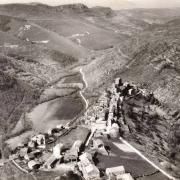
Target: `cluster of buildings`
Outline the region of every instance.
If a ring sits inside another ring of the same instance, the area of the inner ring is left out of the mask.
[[[20,145],[15,149],[10,157],[11,160],[22,170],[27,173],[31,172],[42,171],[61,171],[67,173],[70,171],[83,177],[88,180],[100,180],[101,178],[100,171],[94,162],[93,157],[96,152],[108,155],[104,145],[103,141],[99,139],[90,139],[93,137],[89,135],[85,139],[85,141],[75,140],[69,149],[65,144],[61,143],[57,143],[57,138],[61,138],[63,133],[70,132],[68,127],[67,130],[64,126],[58,125],[57,127],[50,130],[45,134],[38,134],[30,138],[28,142],[24,144]],[[89,139],[92,140],[93,144],[90,148],[85,146],[86,143]]]
[[[141,96],[149,102],[155,101],[156,100],[157,101],[154,97],[153,93],[146,91],[148,90],[142,89],[132,83],[122,82],[121,78],[116,78],[115,81],[109,89],[105,92],[101,96],[98,101],[98,105],[96,105],[87,112],[86,113],[85,121],[85,124],[91,127],[96,127],[96,131],[95,136],[100,137],[106,135],[112,138],[116,138],[123,134],[124,136],[128,135],[128,134],[130,130],[126,122],[126,120],[124,116],[124,104],[125,100],[134,96]]]
[[[10,157],[15,163],[27,172],[41,170],[50,170],[56,167],[56,165],[62,163],[66,163],[74,161],[77,161],[80,152],[80,148],[81,148],[84,142],[80,140],[76,140],[70,149],[66,149],[66,148],[63,143],[58,143],[56,142],[62,135],[68,131],[69,131],[69,127],[67,128],[61,125],[59,125],[54,128],[50,130],[45,134],[38,134],[32,137],[27,143],[20,145],[14,150],[13,151],[11,156]]]
[[[128,127],[124,122],[122,109],[124,98],[127,96],[131,96],[135,88],[128,83],[122,83],[121,79],[117,78],[110,88],[105,92],[104,92],[100,98],[97,107],[96,105],[90,110],[86,113],[87,115],[85,123],[86,124],[91,127],[96,127],[96,131],[95,135],[96,137],[100,137],[105,135],[111,137],[111,138],[115,138],[119,137],[120,127],[121,124],[125,125],[122,127],[128,131]]]
[[[125,169],[122,165],[117,167],[106,168],[103,174],[98,167],[94,159],[95,154],[101,154],[107,156],[109,155],[108,149],[104,145],[103,141],[103,137],[115,139],[119,137],[122,130],[122,124],[125,131],[126,132],[130,131],[129,130],[124,121],[123,116],[123,101],[127,98],[139,93],[145,96],[149,96],[146,92],[129,83],[122,83],[121,79],[117,78],[111,87],[100,97],[98,105],[93,106],[92,108],[88,109],[84,117],[81,117],[81,121],[84,122],[79,126],[85,127],[89,133],[83,140],[81,138],[74,140],[73,144],[68,149],[62,141],[57,141],[57,139],[61,139],[64,134],[71,133],[70,127],[66,127],[59,125],[54,128],[50,130],[45,134],[39,134],[34,136],[25,144],[16,148],[13,153],[11,157],[15,163],[16,163],[28,172],[40,170],[44,171],[61,170],[64,172],[72,171],[77,174],[84,177],[84,179],[89,180],[97,180],[102,179],[115,180],[133,180],[132,176],[128,173],[125,173]]]
[[[62,126],[58,126],[51,130],[46,134],[38,134],[34,136],[26,143],[18,146],[10,157],[13,162],[24,171],[28,172],[45,171],[62,171],[64,175],[64,173],[72,172],[82,177],[87,180],[98,180],[102,179],[101,170],[99,169],[94,161],[94,157],[96,153],[99,153],[108,156],[108,153],[102,140],[91,136],[92,132],[87,136],[86,141],[77,140],[73,143],[71,147],[67,149],[67,147],[62,143],[56,143],[57,134],[66,129]],[[118,180],[132,180],[131,174],[126,174],[123,166],[118,166],[120,167],[107,168],[103,176],[106,179],[110,180],[112,177]],[[86,142],[89,140],[92,142],[90,146],[86,146]]]

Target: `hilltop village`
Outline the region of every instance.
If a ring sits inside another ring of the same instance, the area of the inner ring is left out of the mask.
[[[159,103],[154,97],[153,93],[148,92],[131,83],[124,82],[124,84],[120,78],[117,78],[110,88],[99,98],[97,106],[90,107],[81,118],[74,122],[65,126],[59,125],[44,134],[38,134],[29,139],[25,144],[20,144],[17,148],[12,151],[12,155],[10,157],[13,163],[27,173],[41,171],[58,171],[62,172],[62,175],[71,172],[87,180],[96,180],[100,179],[117,180],[133,180],[132,176],[124,167],[122,163],[117,166],[112,165],[112,167],[106,166],[106,162],[101,163],[101,159],[98,155],[107,156],[111,156],[111,145],[106,143],[109,141],[115,141],[122,137],[128,137],[129,133],[131,130],[125,118],[125,107],[124,101],[132,97],[137,96],[146,99],[147,102],[155,104]],[[143,107],[146,108],[151,108],[149,104],[149,107]]]
[[[110,88],[105,92],[103,94],[99,99],[97,103],[97,104],[87,111],[86,116],[86,120],[84,119],[85,123],[94,126],[98,131],[98,128],[102,129],[104,123],[104,129],[108,135],[112,138],[116,138],[120,135],[124,137],[130,132],[130,130],[127,117],[125,117],[125,115],[127,108],[127,101],[132,99],[133,100],[132,104],[134,107],[132,111],[138,113],[138,106],[144,105],[143,101],[148,102],[146,107],[142,107],[147,109],[153,108],[151,105],[153,104],[155,108],[156,105],[160,106],[160,102],[155,98],[153,93],[148,91],[145,89],[139,87],[132,83],[125,82],[123,83],[121,79],[117,78]],[[135,103],[139,103],[138,105]],[[143,114],[144,112],[140,113]],[[91,115],[94,114],[94,116]],[[83,117],[82,120],[83,122]]]

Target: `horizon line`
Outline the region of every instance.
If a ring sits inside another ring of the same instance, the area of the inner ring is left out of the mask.
[[[17,2],[11,3],[13,2],[7,3],[1,3],[0,1],[0,6],[3,5],[18,5],[16,4],[21,5],[33,5],[31,6],[35,5],[33,6],[40,5],[44,5],[52,7],[55,7],[67,5],[72,5],[81,4],[87,6],[89,8],[102,7],[107,8],[111,8],[111,9],[116,11],[121,10],[125,10],[140,9],[173,9],[180,8],[180,6],[164,7],[132,7],[124,8],[126,7],[122,8],[124,7],[117,9],[115,9],[109,6],[100,5],[90,6],[84,3],[63,3],[58,5],[58,4],[53,5],[53,4],[46,3],[40,2]]]

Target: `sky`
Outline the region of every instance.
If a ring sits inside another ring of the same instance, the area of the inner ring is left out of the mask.
[[[82,3],[88,5],[89,7],[96,6],[101,6],[112,7],[110,8],[115,9],[134,8],[167,8],[176,7],[180,7],[180,0],[0,0],[0,4],[13,3],[26,3],[35,2],[39,2],[51,5],[57,5],[73,3]]]

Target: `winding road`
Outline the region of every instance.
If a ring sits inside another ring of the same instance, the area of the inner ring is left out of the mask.
[[[85,81],[85,76],[83,72],[82,67],[79,69],[79,71],[82,77],[83,83],[84,81],[84,86],[82,90],[79,91],[79,93],[85,104],[85,111],[84,109],[83,113],[86,112],[87,109],[89,105],[88,99],[87,101],[86,99],[83,94],[83,93],[88,86],[88,84],[86,80]],[[66,124],[65,127],[68,127],[77,120],[79,116],[75,118],[71,121]],[[82,116],[82,113],[81,114]]]
[[[80,95],[84,101],[85,103],[85,111],[87,109],[89,105],[88,100],[86,100],[86,99],[83,94],[83,93],[88,86],[86,79],[85,81],[85,76],[81,67],[79,71],[81,73],[82,77],[83,80],[85,85],[83,89],[80,91]]]

